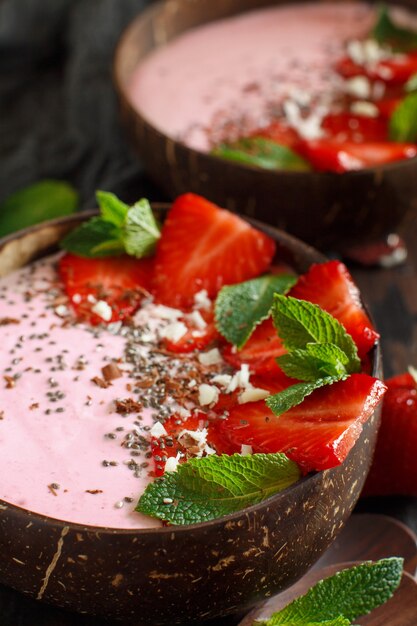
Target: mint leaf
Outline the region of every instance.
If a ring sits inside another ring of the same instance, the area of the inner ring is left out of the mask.
[[[116,195],[110,192],[102,191],[98,190],[96,193],[96,198],[100,209],[101,217],[106,221],[111,223],[120,228],[124,225],[129,208],[130,207],[118,199]]]
[[[373,38],[381,44],[389,44],[397,50],[405,51],[415,49],[417,46],[417,32],[405,28],[395,24],[390,15],[388,6],[384,4],[380,6],[377,21],[371,33],[372,38]]]
[[[241,349],[245,344],[258,324],[269,317],[275,293],[285,294],[296,282],[296,277],[286,274],[279,275],[269,275],[235,285],[223,287],[218,294],[215,305],[215,317],[217,329],[229,342]]]
[[[388,558],[375,562],[366,562],[358,566],[347,569],[319,582],[305,595],[297,599],[266,621],[256,622],[265,626],[304,626],[309,623],[344,618],[350,622],[367,614],[377,607],[385,603],[393,594],[400,584],[403,570],[403,559],[397,558]]]
[[[65,182],[57,180],[43,180],[16,192],[7,198],[0,206],[0,237],[44,221],[61,217],[74,213],[78,207],[78,194],[72,186]]]
[[[331,377],[327,377],[313,382],[303,382],[295,384],[276,394],[267,397],[265,402],[277,417],[284,413],[295,406],[299,405],[305,398],[319,388],[326,385],[331,384],[339,379]]]
[[[199,459],[192,459],[178,466],[177,472],[169,473],[147,486],[136,507],[137,511],[177,525],[199,523],[226,515],[262,501],[272,495],[288,487],[300,478],[300,469],[283,454],[265,454],[222,456],[213,455]]]
[[[315,344],[311,343],[307,345],[305,350],[295,350],[288,354],[278,357],[277,361],[280,367],[287,376],[300,379],[306,381],[315,381],[324,376],[330,376],[338,379],[348,374],[347,366],[349,365],[349,359],[345,353],[337,346],[333,344]]]
[[[275,325],[286,349],[290,351],[298,349],[306,349],[307,345],[312,343],[327,344],[333,344],[347,356],[348,360],[346,368],[349,373],[358,372],[361,367],[357,352],[357,348],[351,336],[347,333],[342,324],[331,315],[316,305],[306,301],[297,299],[290,296],[286,297],[276,293],[272,309],[272,316]]]
[[[68,234],[61,242],[61,247],[66,250],[79,256],[96,258],[122,254],[124,251],[123,243],[118,236],[118,231],[112,223],[105,221],[100,217],[95,217],[84,223],[79,227]]]
[[[285,626],[351,626],[351,621],[340,616],[339,617],[331,620],[322,621],[318,622],[311,622],[305,623],[307,622],[298,623],[292,622],[289,624],[285,624]],[[260,624],[260,622],[255,622],[255,624]],[[262,622],[263,625],[266,622]]]
[[[413,92],[406,96],[402,102],[397,107],[394,111],[390,120],[389,128],[390,140],[403,143],[413,143],[417,142],[417,93]]]
[[[308,171],[312,169],[309,163],[289,148],[262,137],[254,137],[242,139],[232,144],[223,144],[215,148],[212,152],[216,156],[246,164],[261,167],[265,169],[280,170]]]
[[[145,199],[141,199],[132,206],[128,210],[124,226],[124,237],[123,237],[125,249],[128,254],[140,258],[153,255],[155,249],[156,243],[160,237],[160,230],[154,216],[149,202]]]
[[[416,73],[409,79],[405,85],[405,91],[410,93],[416,91],[417,91],[417,73]]]

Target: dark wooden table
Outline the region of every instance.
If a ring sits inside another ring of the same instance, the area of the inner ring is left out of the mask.
[[[370,308],[382,337],[385,374],[389,376],[404,371],[409,364],[417,365],[417,215],[400,229],[407,243],[409,254],[408,260],[403,266],[392,269],[367,269],[351,266],[352,272]],[[27,599],[15,592],[0,586],[0,626],[109,626],[117,623],[72,614],[56,609],[48,607]],[[359,503],[358,510],[383,513],[395,516],[417,532],[417,499],[407,498],[383,498],[365,500]],[[211,626],[235,626],[243,616],[216,621]]]

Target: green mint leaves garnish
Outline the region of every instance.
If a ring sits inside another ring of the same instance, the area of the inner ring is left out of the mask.
[[[232,144],[223,144],[215,148],[211,153],[217,156],[245,164],[256,166],[266,169],[277,170],[282,170],[305,171],[311,170],[310,164],[292,150],[286,146],[281,145],[271,140],[261,137],[243,138]]]
[[[306,301],[275,294],[272,309],[273,321],[288,353],[277,358],[277,363],[287,376],[303,381],[265,399],[267,406],[278,416],[300,403],[315,390],[323,386],[346,379],[351,373],[359,372],[361,367],[355,343],[339,321],[316,305]]]
[[[267,621],[255,622],[260,626],[305,626],[315,624],[334,626],[349,624],[354,620],[369,613],[374,609],[389,600],[400,584],[403,570],[403,558],[387,558],[376,562],[366,562],[360,565],[339,572],[333,576],[323,580],[309,590],[307,594],[297,599],[280,611],[274,614]]]
[[[78,195],[75,189],[66,182],[57,180],[43,180],[16,192],[7,198],[0,206],[0,237],[44,221],[66,216],[75,212],[78,207]]]
[[[413,143],[417,142],[417,92],[413,92],[407,95],[394,111],[391,117],[389,126],[390,140],[398,142]]]
[[[269,275],[234,285],[223,287],[218,294],[215,305],[215,316],[217,329],[227,340],[239,349],[243,347],[250,337],[257,325],[269,317],[275,293],[286,294],[296,281],[296,277],[287,274]]]
[[[213,455],[199,459],[192,459],[185,463],[178,465],[177,471],[168,473],[148,486],[137,504],[136,511],[178,525],[200,523],[226,515],[260,502],[298,481],[301,475],[298,466],[283,454],[264,454],[221,456]]]
[[[390,15],[389,9],[387,5],[383,4],[380,7],[377,21],[371,33],[372,38],[373,38],[381,44],[389,44],[396,50],[401,51],[405,51],[417,48],[417,32],[408,29],[395,24]]]
[[[149,202],[145,199],[140,200],[130,207],[118,199],[114,194],[102,191],[97,191],[97,199],[100,209],[100,217],[96,217],[84,223],[78,228],[65,237],[61,244],[64,249],[80,256],[89,257],[102,257],[119,255],[125,253],[140,258],[152,255],[160,235],[159,227],[152,212]]]

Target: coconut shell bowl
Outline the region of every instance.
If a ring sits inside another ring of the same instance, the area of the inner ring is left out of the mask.
[[[379,423],[379,414],[377,410],[366,424],[361,436],[343,464],[337,468],[309,475],[284,491],[259,504],[225,517],[197,525],[136,530],[121,530],[95,526],[86,527],[42,516],[0,500],[0,582],[36,599],[83,613],[94,614],[150,626],[191,623],[239,612],[292,585],[309,569],[332,542],[347,520],[358,498],[370,465]],[[86,218],[78,215],[51,222],[20,232],[0,241],[0,276],[56,249],[60,238]],[[297,272],[305,272],[313,262],[323,261],[321,254],[298,240],[269,226],[249,220],[276,240],[277,259],[290,263]],[[378,345],[370,356],[373,375],[381,376],[380,352]],[[165,209],[158,208],[162,220]]]
[[[191,28],[248,11],[281,4],[292,4],[291,0],[167,0],[153,5],[135,19],[121,37],[114,60],[114,80],[120,99],[122,116],[127,133],[151,178],[172,198],[186,191],[193,191],[242,214],[254,217],[288,232],[324,250],[344,250],[353,245],[378,241],[397,228],[407,215],[417,210],[417,158],[396,162],[382,166],[339,174],[323,172],[274,171],[226,160],[213,155],[195,150],[161,132],[133,107],[128,89],[135,69],[146,56]],[[414,0],[402,0],[401,5],[415,8]]]

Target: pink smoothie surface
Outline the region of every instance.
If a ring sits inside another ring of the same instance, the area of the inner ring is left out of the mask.
[[[191,30],[153,52],[134,71],[129,88],[129,97],[134,107],[156,128],[196,149],[204,151],[209,149],[212,141],[221,138],[231,121],[240,120],[242,135],[267,124],[274,115],[274,109],[296,89],[314,96],[329,88],[329,81],[339,80],[332,68],[336,59],[342,55],[347,40],[364,38],[374,23],[376,14],[368,4],[348,3],[313,3],[269,8],[248,13]]]
[[[126,448],[126,441],[138,442],[138,435],[149,439],[149,425],[153,424],[152,410],[148,409],[123,415],[116,412],[115,399],[124,399],[131,396],[129,370],[131,364],[123,362],[127,341],[122,335],[81,324],[65,324],[65,310],[58,303],[63,294],[54,283],[57,279],[54,263],[49,259],[0,279],[0,499],[39,514],[85,525],[96,525],[117,528],[142,528],[159,526],[159,522],[133,511],[139,496],[150,481],[149,471],[153,469],[152,459],[146,458],[146,447],[137,444]],[[123,374],[103,389],[91,380],[96,377],[102,378],[102,368],[116,359]]]

